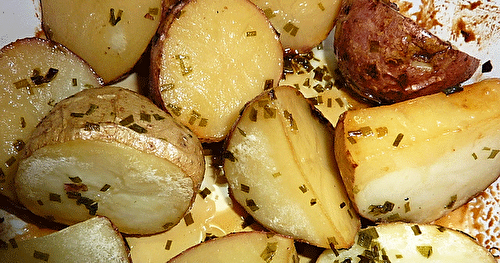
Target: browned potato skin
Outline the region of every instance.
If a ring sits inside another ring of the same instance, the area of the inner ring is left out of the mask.
[[[200,186],[204,175],[205,164],[201,144],[190,130],[176,122],[169,115],[158,108],[147,98],[127,89],[115,87],[106,87],[97,89],[87,89],[57,104],[51,112],[40,122],[23,152],[23,159],[28,157],[37,150],[45,146],[78,139],[122,143],[143,152],[149,153],[161,158],[166,159],[175,164],[191,177],[196,193]],[[71,117],[72,113],[89,111],[88,103],[74,104],[78,99],[86,102],[95,103],[100,109],[113,114],[108,114],[95,118],[100,126],[100,131],[86,131],[85,127],[88,119]],[[125,126],[120,125],[120,121],[132,114],[134,115],[135,122],[146,128],[147,133],[138,133]],[[141,123],[138,115],[141,112],[152,114],[156,113],[165,118],[162,122]],[[116,96],[107,103],[99,99],[107,96]]]
[[[336,26],[334,45],[340,71],[348,86],[356,93],[366,100],[379,104],[388,104],[402,101],[421,96],[439,92],[447,88],[455,86],[468,79],[473,75],[479,65],[479,60],[452,47],[450,43],[441,40],[417,25],[414,21],[402,15],[389,4],[382,0],[344,0]]]

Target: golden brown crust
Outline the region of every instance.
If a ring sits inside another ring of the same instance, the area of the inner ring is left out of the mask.
[[[450,43],[443,41],[419,26],[412,20],[402,15],[388,4],[380,0],[346,0],[343,5],[336,28],[334,46],[339,62],[339,68],[348,85],[361,97],[379,104],[388,104],[438,92],[457,85],[471,77],[479,65],[479,60],[452,47]]]

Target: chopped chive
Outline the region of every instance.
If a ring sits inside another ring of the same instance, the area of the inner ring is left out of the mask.
[[[279,177],[280,175],[281,177],[281,173],[279,172],[275,172],[277,173],[273,173],[272,176],[275,178]]]
[[[302,185],[300,185],[299,188],[300,189],[302,193],[306,193],[308,190],[307,186],[304,184]]]
[[[81,183],[83,182],[81,178],[77,176],[75,177],[67,177],[74,183]]]
[[[265,8],[267,9],[263,10],[265,15],[268,19],[272,18],[276,16],[273,11],[269,8]]]
[[[109,22],[112,26],[116,26],[119,21],[121,21],[122,13],[123,15],[123,10],[120,9],[116,15],[115,17],[115,10],[116,9],[112,8],[110,10],[110,17]]]
[[[201,118],[199,122],[198,126],[202,127],[206,127],[208,123],[208,119],[206,118]]]
[[[246,133],[239,127],[237,127],[238,132],[244,137],[246,137]]]
[[[371,245],[373,240],[377,239],[379,236],[377,231],[376,228],[372,227],[370,227],[359,231],[358,236],[357,244],[360,246],[368,249]]]
[[[176,116],[180,116],[181,114],[181,110],[183,110],[179,107],[175,105],[171,104],[167,104],[166,106],[172,114]]]
[[[51,256],[47,253],[45,253],[35,250],[34,251],[33,256],[36,260],[37,259],[44,261],[48,261],[49,260],[49,256]]]
[[[447,95],[447,96],[452,94],[455,93],[463,91],[463,87],[459,86],[454,86],[447,88],[441,91],[446,95]]]
[[[250,187],[248,185],[242,184],[240,185],[240,189],[242,192],[249,193],[250,189]]]
[[[278,244],[278,242],[268,242],[265,249],[264,250],[260,255],[261,258],[266,262],[271,262],[277,250]]]
[[[155,119],[155,120],[159,121],[157,120],[162,120],[166,118],[158,114],[153,114],[153,116]]]
[[[243,229],[253,224],[254,222],[255,224],[255,219],[251,216],[249,215],[243,218],[243,222],[241,226],[242,228]]]
[[[450,202],[444,207],[447,209],[451,209],[454,205],[457,200],[457,196],[456,194],[450,197]]]
[[[336,237],[328,237],[327,239],[331,250],[332,250],[336,257],[340,256],[339,255],[339,253],[336,248],[337,247],[335,247],[338,243],[335,238]]]
[[[187,226],[188,226],[194,223],[194,220],[191,213],[187,213],[184,217],[184,221],[186,225]]]
[[[98,123],[94,123],[86,122],[83,127],[84,131],[100,131],[100,125]]]
[[[174,89],[175,85],[172,83],[166,83],[168,84],[164,84],[160,86],[160,90],[161,92],[168,91]]]
[[[478,157],[476,153],[472,153],[472,157],[473,157],[475,161],[476,159],[477,161]]]
[[[226,159],[231,160],[229,161],[233,162],[237,161],[236,157],[229,151],[225,151],[223,154],[223,158]]]
[[[170,250],[172,245],[172,243],[173,241],[169,239],[169,241],[168,239],[165,245],[165,250]]]
[[[101,192],[105,192],[110,189],[111,186],[109,184],[105,184],[100,190]]]
[[[344,202],[343,201],[340,205],[340,207],[341,209],[345,207],[346,207],[346,203]]]
[[[429,258],[432,254],[433,250],[432,252],[432,246],[417,246],[416,248],[419,253],[426,258]]]
[[[446,228],[442,226],[437,226],[437,228],[439,232],[442,232],[446,231]]]
[[[415,236],[422,234],[422,233],[419,226],[418,225],[415,225],[411,226],[411,228]]]
[[[410,204],[411,203],[407,202],[405,204],[405,213],[407,213],[411,211]]]
[[[375,216],[382,215],[380,214],[385,214],[393,210],[394,206],[394,204],[388,201],[387,201],[382,205],[370,205],[368,208],[369,211],[367,212],[372,214]]]
[[[21,117],[20,120],[21,128],[25,128],[26,126],[26,122],[24,117]]]
[[[374,134],[372,130],[369,126],[366,126],[362,127],[359,129],[362,135],[366,137],[369,136],[370,136]]]
[[[72,117],[81,118],[85,116],[85,114],[83,113],[75,113],[74,112],[70,113],[71,118]]]
[[[202,191],[199,192],[199,193],[204,200],[208,195],[212,194],[211,193],[210,188],[209,190],[206,186]]]
[[[294,25],[293,23],[289,22],[286,24],[285,24],[283,28],[285,32],[289,33],[292,36],[296,36],[299,29],[299,28]]]
[[[274,118],[276,117],[276,109],[271,107],[268,105],[267,105],[263,108],[264,110],[264,117],[265,119]]]
[[[340,107],[344,107],[344,103],[341,98],[336,98],[335,100],[339,106]]]
[[[61,203],[61,196],[59,194],[53,193],[49,193],[49,200],[52,201]]]
[[[134,118],[133,115],[130,115],[120,121],[119,124],[122,126],[126,126],[134,122]]]
[[[379,137],[379,138],[384,136],[388,134],[388,128],[386,127],[379,127],[377,128],[376,129],[377,137]]]
[[[403,138],[404,134],[400,133],[399,133],[394,141],[392,145],[395,147],[398,147],[400,143]]]
[[[317,199],[316,198],[312,198],[310,201],[310,205],[313,206],[316,204],[317,204]]]
[[[254,122],[258,121],[257,120],[257,116],[258,112],[255,108],[251,108],[249,115],[250,120]]]
[[[147,122],[151,122],[151,114],[148,114],[144,112],[141,112],[140,115],[140,120],[143,121]]]
[[[13,83],[16,88],[16,89],[27,88],[29,89],[31,86],[28,80],[27,79],[23,79]]]
[[[295,121],[291,113],[286,110],[284,112],[284,116],[287,121],[288,119],[290,129],[293,131],[297,131],[298,129],[297,123]]]
[[[37,204],[41,206],[42,205],[44,205],[42,200],[37,200]]]
[[[13,249],[18,248],[18,245],[15,239],[14,238],[10,238],[12,239],[9,239],[9,243],[10,243]]]
[[[246,37],[252,37],[257,35],[257,31],[253,30],[254,31],[247,31],[246,33]]]
[[[72,86],[77,86],[78,84],[77,79],[76,78],[72,78]]]
[[[169,229],[175,225],[174,223],[168,222],[166,223],[162,226],[163,228],[168,230]]]
[[[356,139],[352,136],[348,136],[347,139],[351,144],[356,144],[357,143]]]
[[[321,2],[319,4],[318,2],[318,7],[319,7],[321,11],[325,11],[325,7],[323,6]]]
[[[252,199],[246,199],[246,204],[249,209],[253,212],[257,211],[259,208],[256,204],[254,200]]]
[[[500,151],[500,150],[496,149],[493,149],[488,157],[488,159],[494,159],[496,156]]]
[[[181,69],[181,72],[183,76],[190,74],[192,71],[193,70],[192,67],[186,66],[185,61],[185,60],[189,59],[189,57],[184,55],[176,55],[175,58],[179,61],[179,65]]]
[[[147,131],[147,129],[135,123],[127,127],[134,131],[138,133],[146,133]]]

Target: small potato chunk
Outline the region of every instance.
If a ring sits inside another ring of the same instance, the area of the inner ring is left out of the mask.
[[[129,90],[115,87],[105,87],[100,89],[88,89],[60,102],[39,125],[26,145],[15,181],[16,191],[21,203],[36,214],[64,224],[74,224],[96,215],[102,215],[109,218],[116,224],[120,231],[129,234],[152,234],[167,230],[179,222],[190,207],[200,186],[204,172],[204,161],[201,144],[193,134],[146,98]]]
[[[225,156],[224,169],[232,194],[237,202],[241,204],[253,218],[267,228],[277,232],[314,245],[325,248],[333,246],[339,248],[349,247],[353,243],[355,234],[360,226],[360,222],[348,198],[334,159],[333,148],[333,131],[331,125],[315,112],[299,91],[291,87],[282,86],[266,91],[247,105],[228,139]]]
[[[0,193],[13,201],[16,201],[13,183],[13,178],[17,170],[21,152],[26,144],[29,137],[39,122],[53,107],[59,101],[84,89],[91,87],[98,87],[102,86],[102,81],[89,66],[86,62],[61,45],[51,41],[37,38],[26,38],[14,42],[4,47],[0,51],[0,103],[1,107],[0,116]]]
[[[442,40],[421,27],[417,23],[401,14],[385,1],[381,0],[345,0],[339,15],[335,30],[334,45],[340,71],[348,86],[362,98],[377,104],[389,104],[439,92],[456,86],[468,79],[474,74],[479,65],[479,60],[452,47],[450,43]]]
[[[160,23],[163,11],[162,0],[130,0],[126,1],[116,0],[80,0],[68,2],[64,0],[41,0],[42,18],[42,26],[47,36],[51,39],[64,45],[88,62],[104,80],[107,83],[116,81],[131,71],[148,46]],[[169,4],[173,0],[165,0],[165,5]]]
[[[328,1],[314,0],[288,1],[286,0],[250,0],[262,9],[280,35],[280,39],[285,49],[289,49],[296,50],[300,52],[308,52],[323,41],[334,27],[335,21],[341,7],[342,0],[330,0]]]
[[[156,103],[167,110],[177,119],[192,130],[203,142],[220,141],[224,139],[232,126],[244,104],[262,92],[265,87],[276,86],[282,74],[283,51],[277,35],[263,13],[257,7],[247,0],[198,0],[196,1],[184,1],[173,10],[165,24],[160,31],[160,38],[153,44],[151,61],[151,94]]]
[[[131,262],[129,250],[122,237],[113,224],[106,217],[95,217],[46,236],[20,241],[11,241],[9,245],[5,248],[0,249],[0,262],[46,262],[63,263],[72,262],[76,263],[99,262],[105,263],[120,262]]]
[[[169,263],[192,262],[216,263],[223,262],[246,262],[250,263],[259,262],[288,263],[298,262],[298,256],[295,249],[293,239],[279,235],[265,232],[253,232],[240,232],[231,234],[204,242],[190,248],[168,261]]]
[[[416,222],[431,222],[462,205],[475,195],[485,189],[496,180],[500,173],[500,108],[495,106],[500,99],[500,79],[490,79],[464,87],[464,91],[448,95],[442,93],[430,95],[392,105],[348,111],[340,119],[335,132],[335,155],[349,195],[360,215],[375,221],[389,221],[400,220]]]
[[[411,263],[440,262],[444,263],[448,262],[453,263],[457,262],[484,263],[497,263],[492,254],[470,237],[460,232],[440,226],[432,225],[404,223],[392,223],[370,227],[360,230],[356,238],[356,244],[352,247],[346,250],[340,250],[335,252],[331,250],[325,250],[316,261],[317,263],[348,262],[356,263],[361,262],[390,262]]]

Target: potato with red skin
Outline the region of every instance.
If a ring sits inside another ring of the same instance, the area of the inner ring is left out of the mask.
[[[379,104],[389,104],[406,100],[420,96],[436,93],[458,85],[471,77],[479,65],[479,60],[452,47],[450,43],[444,41],[419,26],[412,20],[402,15],[390,4],[380,0],[345,0],[337,21],[334,42],[335,53],[338,59],[338,67],[348,87],[364,99]]]

